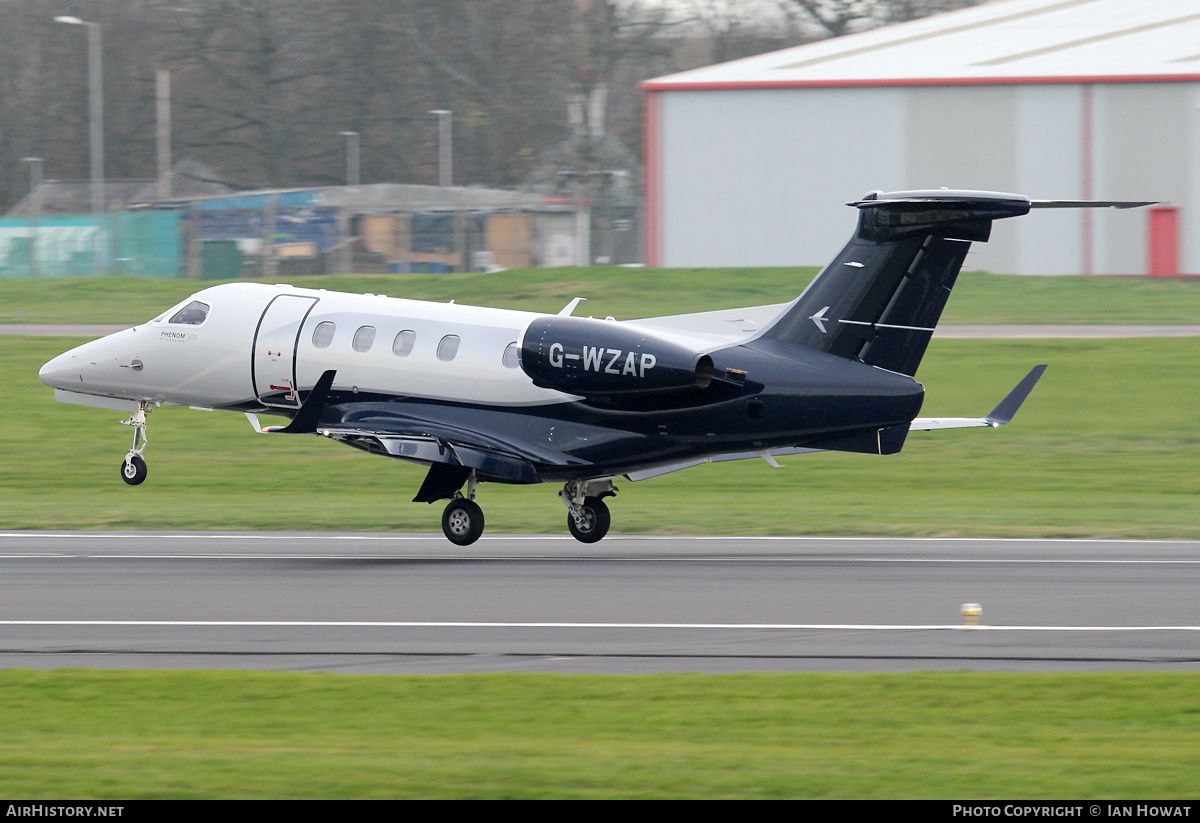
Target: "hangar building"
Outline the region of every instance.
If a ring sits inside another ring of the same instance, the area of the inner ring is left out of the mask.
[[[973,8],[650,80],[645,83],[645,259],[649,265],[684,266],[824,265],[852,233],[856,212],[842,205],[870,191],[945,187],[1016,192],[1037,199],[1156,200],[1160,208],[1131,210],[1045,210],[995,224],[991,243],[975,245],[966,268],[1018,274],[1200,274],[1200,6],[1193,0],[1002,0]]]

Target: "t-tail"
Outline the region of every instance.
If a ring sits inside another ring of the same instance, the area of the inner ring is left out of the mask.
[[[1125,208],[1147,204],[1143,203],[1080,201],[1033,201],[1019,194],[940,189],[885,193],[873,192],[851,205],[860,209],[857,228],[849,243],[763,336],[807,347],[910,376],[915,375],[972,242],[988,241],[993,220],[1024,215],[1034,208],[1099,206]]]

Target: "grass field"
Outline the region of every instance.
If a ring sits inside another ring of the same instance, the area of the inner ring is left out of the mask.
[[[716,798],[1187,799],[1200,795],[1200,704],[1195,673],[1097,674],[788,674],[615,676],[495,675],[428,677],[263,673],[0,671],[4,731],[0,738],[0,794],[42,800],[57,798]]]
[[[738,269],[660,269],[609,267],[516,270],[494,274],[396,275],[341,275],[298,279],[294,285],[432,300],[557,313],[575,295],[589,298],[575,313],[624,319],[783,302],[794,298],[816,273],[815,269],[774,268]],[[1200,278],[1054,277],[1010,277],[968,272],[961,275],[942,320],[949,323],[1200,323]],[[141,323],[210,283],[112,277],[47,280],[0,280],[0,323]]]

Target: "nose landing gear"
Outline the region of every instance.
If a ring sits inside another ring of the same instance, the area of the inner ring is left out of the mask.
[[[147,466],[142,454],[147,444],[147,414],[153,410],[154,406],[153,401],[140,401],[138,410],[126,421],[119,421],[125,425],[134,426],[134,433],[133,446],[127,453],[120,469],[122,480],[129,485],[138,485],[145,481],[148,474]]]

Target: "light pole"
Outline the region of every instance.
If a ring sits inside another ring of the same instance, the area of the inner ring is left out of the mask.
[[[170,70],[158,69],[156,75],[157,158],[158,175],[157,186],[157,195],[160,200],[170,199],[172,190],[171,170],[170,75]]]
[[[41,210],[42,193],[40,189],[42,178],[43,159],[39,157],[24,157],[21,162],[29,164],[30,190],[30,221],[29,266],[30,276],[35,277],[39,276],[37,254],[38,226]]]
[[[360,136],[358,131],[340,131],[340,135],[346,138],[346,186],[360,186]]]
[[[105,232],[102,223],[104,211],[103,103],[101,54],[101,24],[83,21],[79,17],[62,15],[54,18],[54,22],[87,27],[88,37],[90,165],[91,191],[91,208],[95,224],[95,240],[93,265],[103,273],[106,268],[104,249]]]
[[[89,98],[90,167],[91,175],[91,204],[93,214],[98,217],[104,210],[103,185],[104,181],[103,132],[103,105],[101,47],[101,32],[99,23],[86,22],[75,16],[55,16],[54,21],[60,23],[86,26],[88,33]]]
[[[451,132],[451,119],[452,111],[440,109],[429,112],[438,116],[439,145],[439,186],[447,187],[452,185],[452,155]]]

